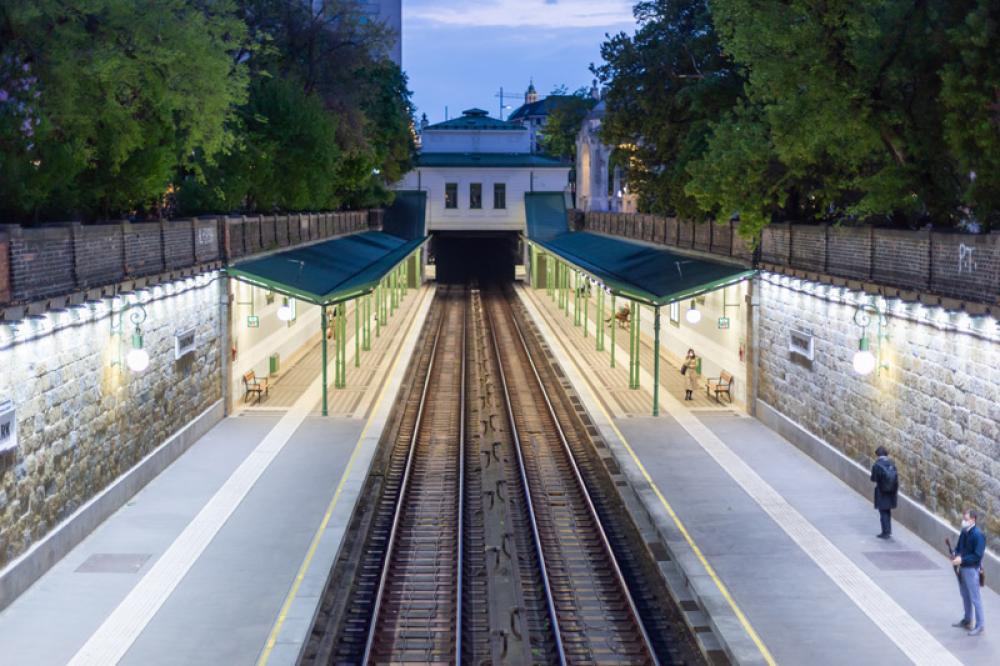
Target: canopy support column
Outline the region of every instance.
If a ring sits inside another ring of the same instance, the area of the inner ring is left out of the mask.
[[[632,310],[630,314],[630,388],[635,390],[640,388],[639,376],[640,360],[640,323],[641,311],[639,302],[632,300]]]
[[[376,332],[376,337],[380,337],[381,323],[381,308],[382,292],[381,281],[375,286],[375,310]]]
[[[610,367],[615,369],[616,363],[615,359],[616,353],[616,344],[615,340],[616,336],[616,330],[618,326],[616,303],[616,296],[613,292],[611,295],[611,339],[610,362]]]
[[[605,325],[605,319],[604,315],[605,311],[604,302],[605,296],[605,292],[603,287],[597,289],[597,304],[596,302],[597,311],[595,335],[596,341],[596,351],[600,352],[604,351]],[[611,321],[613,322],[613,317]]]
[[[364,351],[371,351],[371,306],[373,297],[372,293],[368,293],[363,298],[364,317],[363,348]]]
[[[363,297],[360,297],[354,300],[355,328],[354,340],[355,342],[355,355],[354,364],[356,368],[360,367],[361,336],[360,323]]]
[[[346,387],[346,305],[342,303],[335,306],[336,350],[335,373],[335,388],[341,389]]]
[[[589,316],[590,286],[589,279],[584,277],[583,298],[584,305],[583,316],[583,330],[584,338],[588,338]]]
[[[580,306],[581,296],[580,273],[577,271],[573,271],[573,287],[574,293],[573,302],[574,322],[574,326],[579,327],[581,324],[581,317]]]
[[[660,337],[661,325],[660,308],[655,306],[654,311],[654,372],[653,403],[652,414],[654,417],[659,415],[659,385],[660,363]]]
[[[327,328],[328,323],[326,306],[321,306],[321,343],[322,351],[321,355],[322,389],[322,416],[328,416],[328,369],[327,371],[328,359]]]

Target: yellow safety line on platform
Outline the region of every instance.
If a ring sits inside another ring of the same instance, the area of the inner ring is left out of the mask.
[[[257,666],[266,666],[285,622],[290,608],[296,597],[324,533],[341,496],[348,477],[358,456],[366,436],[376,417],[389,385],[391,377],[395,372],[402,356],[401,352],[405,345],[400,345],[397,349],[396,357],[383,383],[376,401],[357,441],[329,505],[320,524],[315,533],[303,562],[298,571],[291,588],[279,612],[278,616],[257,662]],[[433,290],[428,289],[423,294],[420,302],[414,308],[414,319],[418,316],[424,301]],[[414,324],[412,319],[409,325]]]
[[[761,638],[717,574],[671,505],[667,500],[637,455],[600,400],[595,399],[593,402],[601,412],[605,419],[622,443],[643,476],[706,571],[735,614],[741,625],[754,643],[769,666],[777,666],[777,663]],[[581,368],[584,380],[594,395],[599,395],[591,384],[588,373]],[[571,360],[579,367],[577,360],[567,353]],[[541,314],[541,309],[532,304]],[[533,294],[529,294],[529,298],[533,298]]]

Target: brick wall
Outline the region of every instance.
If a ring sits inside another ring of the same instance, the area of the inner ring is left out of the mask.
[[[340,234],[381,228],[381,210],[338,213],[306,214],[287,216],[248,216],[176,220],[159,222],[92,225],[69,223],[26,228],[11,224],[0,227],[0,306],[40,301],[117,283],[127,279],[145,277],[216,261],[237,259],[303,242],[313,241]]]
[[[10,300],[10,274],[9,251],[9,242],[6,234],[0,231],[0,303],[7,302]]]
[[[763,231],[759,242],[761,263],[774,267],[795,269],[883,285],[909,291],[929,292],[939,296],[1000,306],[1000,232],[982,235],[827,225],[798,225],[785,223],[768,225]],[[712,225],[649,215],[589,212],[584,215],[583,229],[683,248],[689,248],[751,262],[754,254],[749,240],[739,235],[733,222]]]
[[[887,445],[899,468],[902,491],[950,523],[956,524],[963,509],[972,505],[985,511],[991,548],[1000,550],[1000,402],[990,396],[1000,395],[1000,343],[957,331],[943,331],[928,323],[888,315],[881,355],[889,367],[865,377],[851,369],[860,333],[853,321],[854,307],[762,281],[759,339],[759,398],[863,466],[870,467],[875,446]],[[814,361],[803,363],[788,353],[790,330],[806,331],[814,336]]]

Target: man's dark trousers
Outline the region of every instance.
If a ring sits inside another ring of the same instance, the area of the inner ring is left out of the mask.
[[[881,509],[879,510],[881,526],[881,533],[885,535],[891,535],[891,509]]]

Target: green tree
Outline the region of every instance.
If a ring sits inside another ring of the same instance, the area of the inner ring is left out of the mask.
[[[569,95],[565,93],[565,86],[553,91],[550,97],[558,95],[559,99],[549,113],[541,139],[541,146],[545,153],[574,162],[576,158],[576,139],[584,120],[597,101],[591,96],[586,88],[582,88]]]
[[[757,228],[775,218],[887,221],[902,225],[957,221],[963,180],[945,129],[947,91],[942,91],[942,69],[948,71],[955,49],[948,35],[969,34],[965,22],[970,2],[943,0],[865,2],[850,0],[818,4],[807,0],[717,0],[712,3],[713,18],[725,50],[747,71],[747,109],[719,117],[708,154],[688,169],[693,177],[686,190],[707,210],[737,209],[746,228]],[[754,196],[745,196],[747,183],[757,183]],[[982,101],[983,87],[971,93]],[[956,86],[961,87],[962,74],[955,73]],[[767,160],[755,152],[768,149]],[[986,111],[980,102],[980,118]]]
[[[711,124],[734,107],[741,94],[743,82],[736,65],[723,53],[714,28],[707,0],[652,0],[638,3],[633,10],[639,26],[632,37],[622,32],[612,37],[601,46],[603,63],[592,68],[605,88],[606,113],[602,125],[603,141],[617,147],[612,159],[626,168],[630,186],[639,194],[641,209],[652,212],[695,216],[701,214],[698,203],[684,190],[690,178],[686,168],[705,153]]]
[[[126,214],[140,208],[157,208],[179,164],[197,173],[230,145],[233,138],[226,125],[236,105],[245,101],[246,67],[230,55],[244,39],[246,26],[233,15],[234,5],[226,0],[209,0],[199,3],[169,0],[141,4],[122,0],[10,0],[0,10],[0,87],[7,95],[0,94],[0,171],[4,213],[11,215],[56,215],[77,212],[89,218]]]
[[[336,208],[340,204],[336,183],[331,176],[341,164],[341,155],[336,142],[336,122],[317,95],[306,93],[296,81],[262,76],[252,82],[248,104],[241,108],[236,132],[241,142],[215,165],[207,168],[203,179],[190,172],[181,183],[178,200],[185,213],[220,212],[239,210],[268,212],[277,211],[300,211]]]

